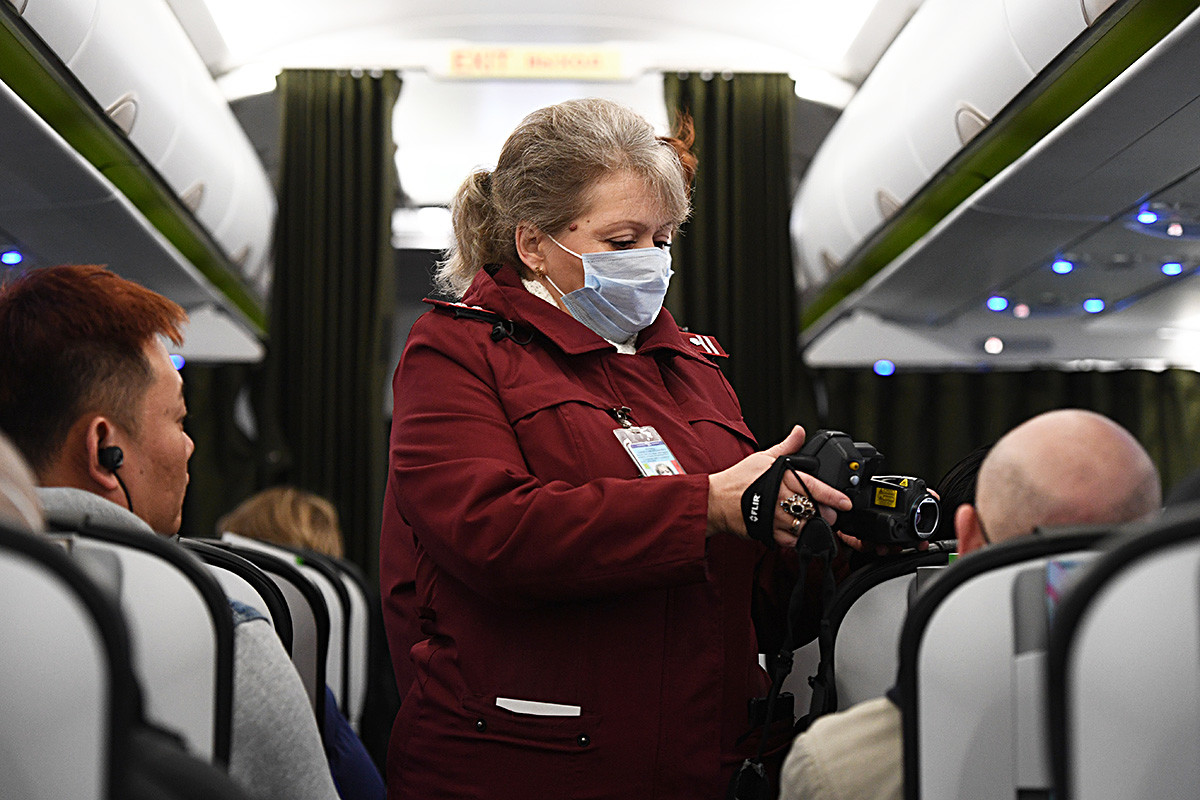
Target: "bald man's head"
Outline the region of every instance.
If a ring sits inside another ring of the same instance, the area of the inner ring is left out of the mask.
[[[998,441],[980,467],[975,509],[989,540],[993,543],[1029,534],[1037,527],[1098,523],[1121,523],[1144,519],[1157,513],[1161,506],[1161,488],[1157,470],[1143,447],[1127,430],[1101,414],[1077,409],[1064,409],[1044,413],[1018,426]]]

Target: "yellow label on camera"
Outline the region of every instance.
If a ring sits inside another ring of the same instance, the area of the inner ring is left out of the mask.
[[[877,506],[882,506],[890,508],[895,508],[897,504],[898,494],[897,490],[882,488],[876,488],[874,504]]]

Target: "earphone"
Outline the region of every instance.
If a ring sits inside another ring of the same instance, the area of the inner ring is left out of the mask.
[[[117,480],[126,498],[128,508],[132,514],[132,502],[126,485],[117,471],[123,464],[123,450],[117,446],[105,446],[98,449],[98,461],[100,465],[112,473]]]
[[[121,448],[117,446],[107,446],[99,448],[98,457],[99,464],[106,469],[115,473],[118,468],[122,466],[123,462],[123,452]]]

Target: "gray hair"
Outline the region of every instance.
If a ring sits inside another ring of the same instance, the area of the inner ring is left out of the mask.
[[[503,263],[520,265],[514,238],[519,224],[528,223],[554,236],[587,210],[592,187],[604,176],[625,169],[643,178],[660,197],[664,211],[677,228],[690,214],[689,191],[690,177],[672,143],[656,136],[651,125],[637,113],[614,102],[595,98],[569,101],[535,111],[526,117],[507,139],[494,172],[479,168],[465,180],[451,203],[454,242],[434,276],[437,290],[460,299],[482,266]]]

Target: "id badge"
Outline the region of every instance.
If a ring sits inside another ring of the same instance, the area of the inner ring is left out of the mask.
[[[670,475],[686,474],[681,465],[652,426],[635,426],[613,430],[615,435],[629,454],[643,476]]]

